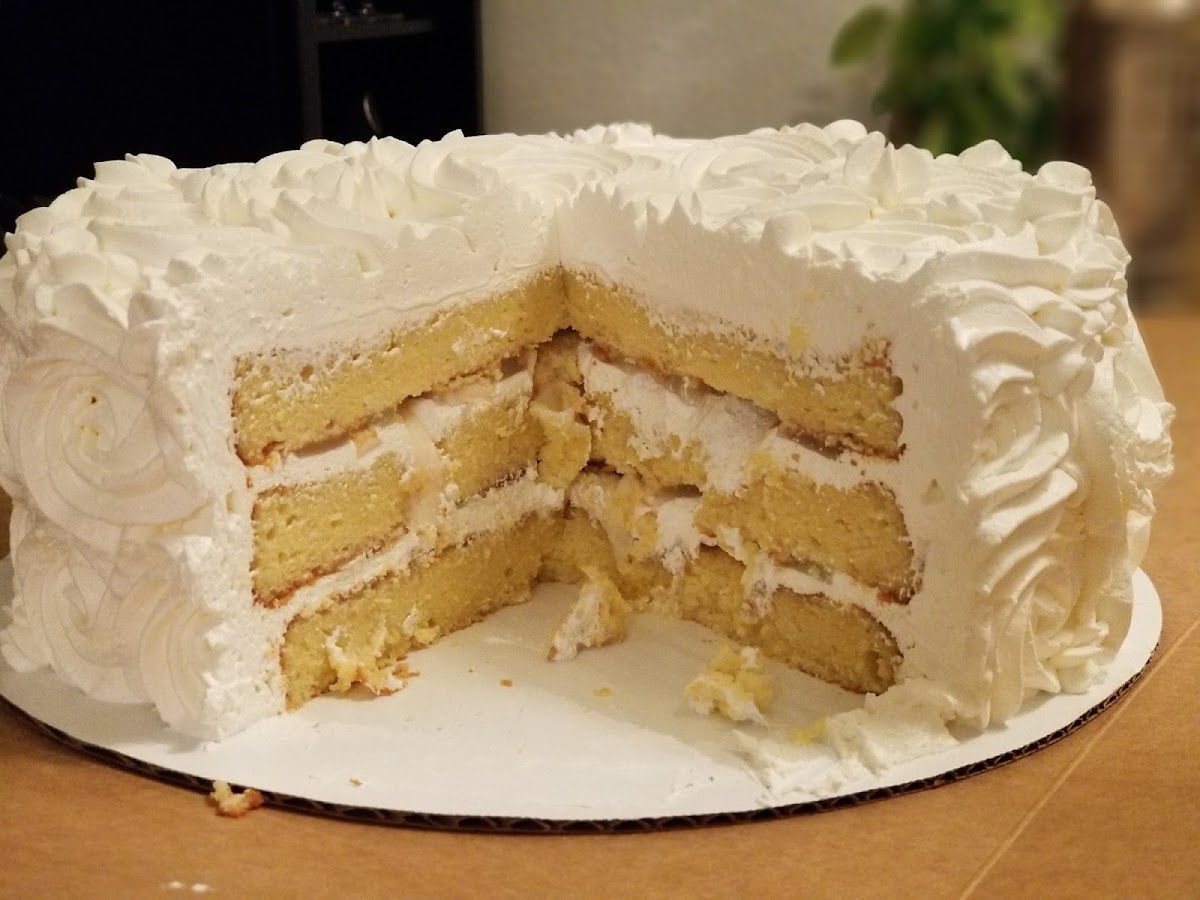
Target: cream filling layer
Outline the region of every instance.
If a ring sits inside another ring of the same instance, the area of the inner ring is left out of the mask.
[[[522,477],[498,486],[447,511],[443,520],[437,524],[411,529],[389,546],[374,554],[360,556],[340,569],[296,590],[288,603],[267,615],[278,615],[282,625],[295,617],[310,613],[334,598],[352,593],[377,578],[394,571],[407,569],[422,557],[436,553],[439,549],[464,543],[479,535],[511,528],[530,515],[543,515],[560,510],[563,504],[563,492],[536,480],[536,471],[532,469]]]
[[[634,512],[651,518],[655,524],[656,545],[653,553],[668,571],[677,576],[696,557],[701,546],[718,547],[746,566],[743,586],[746,598],[761,616],[769,612],[771,596],[781,587],[802,594],[823,595],[835,601],[862,607],[876,615],[881,607],[878,590],[855,579],[844,572],[809,569],[778,563],[745,539],[737,528],[723,527],[714,534],[704,532],[695,525],[694,517],[702,501],[700,497],[648,494]],[[608,491],[594,481],[575,484],[568,491],[568,503],[587,514],[590,519],[604,530],[617,553],[627,550],[630,540],[626,524],[612,507]]]
[[[713,391],[694,379],[667,379],[629,364],[605,361],[586,340],[579,346],[579,362],[586,398],[606,397],[614,409],[628,417],[635,432],[630,444],[641,459],[678,455],[687,446],[701,451],[709,482],[698,487],[735,495],[745,483],[752,458],[763,454],[781,468],[804,475],[815,483],[845,490],[873,482],[892,488],[898,478],[897,461],[844,451],[836,455],[819,452],[783,434],[775,417],[745,400]]]
[[[323,481],[348,471],[366,470],[382,455],[395,454],[409,466],[436,465],[439,458],[436,444],[477,411],[488,405],[527,401],[532,393],[532,353],[520,363],[520,369],[495,380],[479,380],[448,390],[411,399],[394,411],[376,419],[365,429],[336,442],[285,455],[275,463],[247,468],[247,475],[251,490],[258,493],[278,487]]]

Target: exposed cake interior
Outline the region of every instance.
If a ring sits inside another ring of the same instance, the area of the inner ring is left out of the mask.
[[[563,325],[560,273],[544,272],[499,295],[477,298],[359,345],[334,348],[320,355],[284,350],[247,357],[239,361],[233,405],[239,455],[249,464],[262,463],[272,451],[295,451],[366,426],[375,417],[394,409],[406,398],[423,395],[465,376],[483,371],[549,337]]]
[[[538,580],[579,583],[601,577],[629,609],[695,621],[780,662],[853,691],[881,693],[895,682],[901,651],[871,608],[910,597],[919,576],[901,512],[889,487],[861,474],[853,462],[860,457],[886,469],[897,452],[898,418],[890,404],[900,387],[883,355],[850,359],[836,376],[809,376],[768,348],[726,339],[692,323],[651,322],[628,292],[568,275],[565,290],[553,293],[554,277],[535,281],[535,324],[516,330],[520,341],[504,363],[440,348],[458,367],[430,364],[429,335],[359,359],[370,399],[349,400],[366,418],[344,412],[352,388],[346,356],[334,350],[304,366],[310,392],[285,383],[270,394],[258,380],[253,408],[280,423],[330,422],[314,443],[306,430],[272,432],[273,456],[249,472],[256,488],[254,579],[256,602],[280,607],[304,585],[324,596],[294,616],[280,653],[289,706],[359,682],[385,689],[405,655],[528,595]],[[427,372],[428,390],[376,410],[378,368]],[[461,344],[477,326],[471,316],[496,305],[486,299],[463,311],[443,313],[436,327]],[[516,517],[506,494],[534,486],[553,499]],[[756,574],[764,564],[788,569],[806,589],[766,585]],[[349,587],[323,588],[357,568]],[[571,326],[550,340],[547,332],[565,319]],[[235,400],[235,417],[251,406]],[[243,437],[259,429],[238,424]]]

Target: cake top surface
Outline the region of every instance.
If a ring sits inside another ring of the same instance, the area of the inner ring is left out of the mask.
[[[321,140],[255,162],[182,170],[164,158],[143,154],[97,164],[95,175],[47,206],[22,216],[0,264],[0,304],[19,333],[54,315],[90,314],[127,325],[134,299],[211,257],[262,260],[284,251],[295,260],[334,246],[349,252],[365,274],[377,272],[389,247],[441,259],[503,244],[503,256],[516,266],[538,264],[537,244],[559,207],[616,204],[635,229],[675,222],[734,233],[747,242],[768,241],[815,266],[825,260],[850,261],[873,278],[906,278],[934,260],[937,280],[949,282],[982,272],[993,282],[1037,287],[1063,295],[1084,315],[1103,306],[1121,289],[1127,257],[1107,207],[1096,200],[1088,171],[1069,163],[1050,163],[1031,176],[995,142],[938,158],[912,146],[896,148],[853,121],[821,127],[805,125],[710,140],[669,139],[636,125],[599,126],[567,136],[458,135],[414,145],[387,138],[343,145]]]

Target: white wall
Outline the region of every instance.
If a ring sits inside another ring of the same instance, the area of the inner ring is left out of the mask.
[[[481,26],[484,124],[486,131],[529,133],[570,130],[599,122],[640,121],[677,136],[710,136],[807,121],[821,123],[852,116],[879,124],[869,114],[870,88],[863,80],[829,66],[829,47],[838,28],[865,0],[541,0],[481,0]]]

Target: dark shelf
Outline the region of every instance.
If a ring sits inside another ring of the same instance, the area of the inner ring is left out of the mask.
[[[401,14],[378,14],[371,16],[358,16],[338,17],[319,14],[310,24],[308,30],[310,39],[319,42],[359,40],[407,36],[430,33],[436,29],[436,23],[428,18],[409,18]]]

